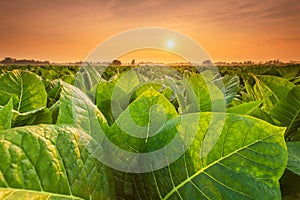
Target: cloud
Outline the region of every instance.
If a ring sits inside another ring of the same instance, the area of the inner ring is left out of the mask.
[[[27,20],[27,23],[31,23],[36,20],[40,21],[57,22],[61,21],[67,22],[73,19],[77,20],[84,19],[91,21],[96,20],[110,20],[115,23],[128,21],[143,22],[143,20],[157,22],[157,20],[176,21],[183,21],[187,23],[196,23],[206,21],[218,25],[226,23],[230,24],[247,25],[246,23],[253,24],[282,22],[287,24],[291,23],[294,24],[300,20],[300,1],[296,0],[268,0],[264,1],[254,0],[243,1],[235,0],[219,0],[215,1],[205,0],[199,1],[193,0],[189,1],[173,0],[146,0],[142,1],[138,0],[113,0],[109,1],[89,0],[84,1],[80,0],[75,0],[71,1],[67,0],[52,1],[48,0],[41,1],[35,0],[29,2],[24,0],[17,0],[13,1],[0,1],[0,17],[3,19],[0,23],[11,22],[6,24],[14,25],[14,23],[18,24]]]
[[[214,42],[220,42],[227,43],[228,47],[234,41],[247,41],[259,44],[268,43],[271,39],[275,44],[286,42],[291,45],[290,39],[300,40],[300,28],[299,24],[300,18],[300,0],[249,0],[245,1],[235,0],[191,0],[187,1],[179,0],[69,0],[33,0],[29,1],[25,0],[15,0],[7,1],[0,1],[0,42],[2,47],[17,51],[20,46],[26,44],[31,44],[31,48],[39,52],[39,44],[45,44],[46,45],[58,41],[66,46],[65,48],[74,48],[74,43],[89,43],[91,47],[95,42],[100,42],[112,35],[128,29],[146,26],[160,26],[174,29],[193,36],[195,39],[209,43]]]

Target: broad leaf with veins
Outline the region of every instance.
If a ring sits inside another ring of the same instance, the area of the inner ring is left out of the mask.
[[[142,199],[147,196],[151,199],[276,199],[280,198],[280,194],[279,179],[283,173],[287,162],[287,152],[284,140],[284,128],[276,127],[260,120],[250,117],[231,114],[226,115],[224,127],[217,139],[213,134],[218,132],[218,126],[210,126],[211,113],[201,113],[196,137],[192,144],[182,157],[163,169],[145,174],[130,174],[124,175],[122,181],[126,185],[117,185],[117,188],[130,187],[126,189],[133,193],[120,194],[120,198],[131,199]],[[181,116],[181,118],[197,119],[197,114],[189,114]],[[212,123],[217,123],[218,117],[216,117]],[[219,117],[221,120],[224,114],[220,113]]]
[[[0,161],[0,195],[1,199],[96,199],[114,199],[114,188],[109,176],[109,172],[107,168],[100,163],[88,152],[80,141],[80,130],[67,126],[45,125],[30,126],[19,128],[15,128],[0,132],[0,150],[1,154]]]
[[[47,99],[47,94],[44,86],[42,82],[38,76],[34,74],[29,72],[21,71],[14,70],[14,71],[7,73],[0,78],[0,105],[6,104],[10,98],[12,98],[15,110],[21,113],[29,111],[46,107]]]

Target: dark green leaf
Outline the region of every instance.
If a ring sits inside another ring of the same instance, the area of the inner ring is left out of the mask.
[[[271,111],[271,115],[272,117],[279,125],[287,127],[286,134],[287,137],[296,133],[298,128],[300,127],[300,86],[296,86],[288,93],[286,98],[282,99]]]
[[[291,171],[300,176],[300,142],[287,142],[288,154],[288,163],[287,168]]]
[[[46,124],[51,124],[52,122],[52,115],[49,109],[47,108],[43,108],[45,109],[39,109],[33,110],[28,112],[20,113],[14,110],[13,111],[13,122],[12,126],[15,127],[27,125]]]

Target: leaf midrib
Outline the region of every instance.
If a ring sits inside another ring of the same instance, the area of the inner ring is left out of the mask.
[[[15,192],[24,192],[35,193],[48,195],[53,196],[68,198],[76,199],[81,200],[85,200],[82,198],[77,196],[64,194],[53,193],[44,191],[40,191],[28,189],[23,189],[7,187],[0,187],[0,193],[2,189],[3,190],[10,190],[14,193]]]
[[[275,133],[271,135],[269,135],[266,137],[258,140],[243,147],[234,151],[223,157],[215,161],[199,170],[194,174],[193,175],[188,177],[183,181],[175,187],[168,193],[167,194],[163,199],[163,200],[167,200],[173,193],[175,193],[182,187],[187,183],[191,181],[196,177],[202,173],[206,170],[223,160],[224,160],[229,157],[240,151],[245,149],[259,142],[261,142],[266,139],[270,137],[272,137],[277,134],[279,134],[280,133]]]
[[[18,107],[17,111],[20,112],[22,100],[23,98],[23,89],[24,91],[23,85],[23,81],[21,73],[20,75],[20,94]]]

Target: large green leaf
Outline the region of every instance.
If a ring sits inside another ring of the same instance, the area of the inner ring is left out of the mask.
[[[174,118],[175,111],[163,125],[161,129],[157,129],[159,137],[149,137],[147,145],[128,136],[122,139],[118,139],[120,131],[114,125],[111,130],[115,133],[109,138],[119,147],[132,152],[144,152],[153,151],[163,147],[164,143],[171,142],[173,136],[179,133],[183,141],[189,135],[190,130],[197,130],[196,136],[192,144],[186,153],[173,163],[162,169],[149,173],[131,174],[114,171],[116,190],[119,199],[191,199],[255,199],[259,198],[266,199],[273,199],[280,198],[279,180],[286,166],[287,160],[287,154],[283,134],[285,129],[271,125],[265,122],[251,117],[220,113],[201,113],[189,114]],[[62,92],[62,99],[65,109],[60,115],[66,113],[68,117],[62,115],[61,122],[68,118],[67,122],[75,123],[75,119],[84,127],[93,127],[95,115],[90,114],[96,112],[93,103],[76,89],[67,85]],[[129,106],[132,110],[126,114],[139,126],[149,126],[152,111],[147,104],[154,105],[163,104],[165,109],[172,106],[163,95],[152,89],[139,97]],[[92,133],[97,129],[83,129],[94,138],[99,134]],[[75,106],[66,107],[76,97]],[[123,155],[116,155],[109,158],[118,163],[117,156]],[[106,150],[100,141],[97,148]],[[124,125],[128,117],[121,121],[122,113],[119,120]],[[141,135],[145,136],[148,131],[141,131]],[[67,109],[71,109],[72,115],[68,115]],[[78,116],[74,118],[73,110]],[[153,101],[157,98],[164,101]],[[184,127],[179,126],[184,121]],[[177,150],[183,146],[176,146]],[[160,120],[155,122],[160,125]],[[109,152],[113,155],[116,152]],[[94,150],[89,147],[89,151]],[[104,156],[110,153],[106,152]],[[156,119],[164,119],[159,117]]]
[[[192,144],[182,157],[168,166],[160,170],[144,174],[121,174],[117,172],[117,191],[120,199],[219,199],[280,199],[280,194],[279,179],[283,173],[287,162],[287,152],[284,137],[284,128],[273,126],[261,120],[250,117],[231,114],[215,113],[213,118],[211,113],[201,113],[198,122],[199,113],[187,114],[169,121],[161,132],[167,136],[173,132],[178,132],[184,138],[188,136],[190,131],[196,128],[198,129],[196,136]],[[186,120],[189,124],[188,128],[179,129],[179,123]],[[223,130],[220,126],[225,119]],[[154,143],[152,149],[160,145]]]
[[[256,95],[256,100],[263,100],[263,109],[268,112],[281,100],[285,98],[290,90],[295,86],[294,84],[283,78],[278,77],[269,75],[262,75],[258,76],[252,75],[257,83],[254,86],[254,91]]]
[[[12,111],[13,107],[12,100],[11,98],[8,103],[4,106],[1,108],[0,109],[0,131],[2,130],[9,129],[11,128],[12,116]]]
[[[93,103],[86,94],[85,94],[78,88],[64,82],[61,82],[62,87],[61,96],[59,102],[60,106],[59,107],[59,111],[58,118],[56,124],[70,124],[79,127],[88,133],[94,134],[94,138],[100,135],[97,133],[99,130],[99,123],[102,128],[106,128],[107,124],[105,117],[103,115]]]
[[[100,66],[96,66],[92,65],[89,63],[84,63],[81,67],[79,71],[79,72],[76,73],[74,84],[76,87],[80,88],[81,91],[89,96],[90,98],[95,99],[95,93],[98,83],[104,81],[101,76],[105,69],[105,67]]]
[[[153,89],[148,89],[134,101],[130,104],[126,110],[122,112],[110,129],[109,139],[120,147],[128,151],[141,152],[145,151],[156,143],[158,147],[164,139],[167,139],[163,134],[159,134],[160,131],[167,122],[169,120],[177,116],[177,112],[173,105],[169,102],[167,98],[162,94]],[[166,144],[169,141],[165,140]]]
[[[300,127],[300,86],[296,86],[288,93],[286,98],[283,99],[277,104],[275,106],[271,111],[271,113],[270,113],[272,117],[279,125],[287,127],[286,134],[287,137],[296,133],[298,128]]]
[[[96,104],[98,108],[103,114],[107,120],[109,124],[112,124],[114,122],[115,118],[112,111],[112,105],[114,106],[115,112],[116,110],[119,114],[122,110],[122,106],[116,101],[113,101],[112,99],[112,95],[115,88],[115,83],[109,82],[101,82],[103,83],[99,83],[97,88],[96,95]],[[120,93],[124,94],[125,97],[127,95],[122,92],[123,91],[118,91],[120,95]]]
[[[46,107],[47,99],[47,94],[44,85],[37,75],[29,72],[15,70],[6,74],[0,78],[0,105],[6,104],[8,100],[12,97],[14,102],[14,109],[21,113],[26,112],[40,108]]]
[[[288,163],[287,168],[293,172],[299,175],[300,177],[300,142],[287,142],[288,154]]]
[[[162,93],[169,99],[175,100],[175,96],[170,88],[166,87],[161,84],[157,83],[140,83],[137,77],[136,73],[132,72],[124,75],[120,80],[120,83],[110,82],[103,82],[99,83],[97,88],[96,95],[96,104],[99,109],[103,114],[109,123],[111,125],[126,108],[133,101],[141,95],[147,90],[151,88]]]
[[[137,73],[134,71],[129,71],[118,78],[112,82],[100,82],[97,86],[96,95],[95,93],[96,99],[96,104],[100,110],[104,115],[109,123],[111,125],[120,114],[129,105],[131,97],[134,92],[136,88],[140,86],[140,82]]]
[[[1,154],[0,161],[0,199],[82,199],[114,199],[114,187],[110,187],[112,183],[105,167],[94,158],[84,147],[80,139],[80,130],[67,126],[46,125],[30,126],[19,128],[15,128],[0,132],[0,150]]]
[[[224,96],[222,92],[209,78],[210,74],[210,73],[205,71],[200,74],[193,74],[188,80],[192,88],[190,91],[188,87],[186,89],[188,98],[194,99],[192,103],[197,103],[197,107],[199,107],[194,110],[204,112],[208,111],[221,112],[225,111],[225,109],[226,105]],[[183,107],[182,104],[181,107]]]
[[[134,71],[129,71],[121,76],[116,82],[114,87],[111,91],[111,102],[112,107],[109,107],[112,109],[112,113],[115,119],[126,109],[130,102],[131,97],[137,87],[139,87],[141,83],[138,77],[138,73]]]
[[[165,89],[161,84],[155,83],[145,83],[147,84],[142,84],[138,87],[136,89],[132,95],[131,97],[131,101],[134,100],[141,95],[147,90],[151,88],[155,89],[157,91],[161,92]]]

